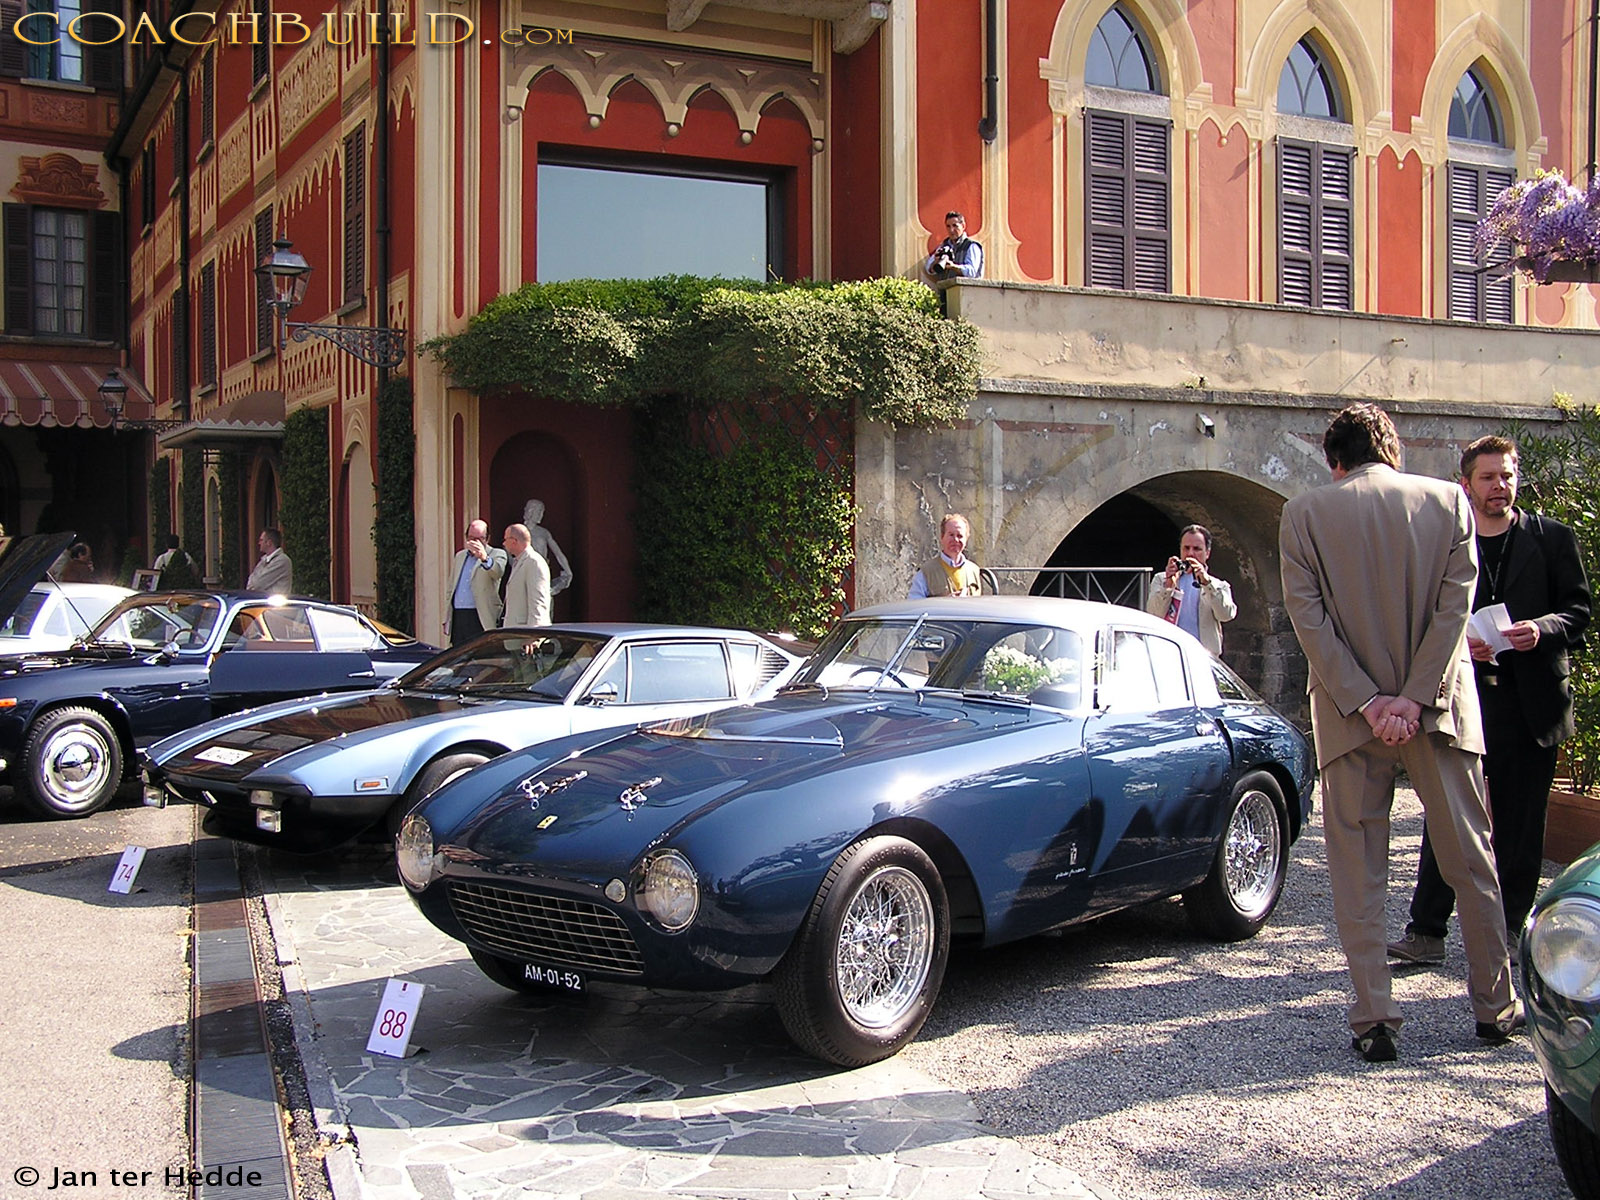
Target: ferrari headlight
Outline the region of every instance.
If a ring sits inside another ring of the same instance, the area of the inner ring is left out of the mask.
[[[1551,990],[1572,1001],[1591,1004],[1600,1001],[1600,904],[1588,897],[1570,896],[1558,900],[1540,912],[1534,920],[1528,933],[1533,964],[1539,976]]]
[[[406,817],[396,838],[396,868],[403,882],[412,890],[421,891],[432,882],[441,863],[436,853],[432,829],[428,821],[419,815],[413,814]]]
[[[686,857],[675,849],[653,854],[644,864],[642,879],[637,891],[637,902],[641,910],[667,932],[677,932],[687,927],[697,914],[699,900],[698,883],[694,869]]]

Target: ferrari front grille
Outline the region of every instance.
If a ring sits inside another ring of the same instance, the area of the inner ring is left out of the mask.
[[[452,881],[448,899],[457,918],[470,934],[486,947],[505,956],[616,974],[643,974],[643,960],[625,923],[611,910],[583,901],[474,882]]]

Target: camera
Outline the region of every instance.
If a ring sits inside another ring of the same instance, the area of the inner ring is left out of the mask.
[[[1181,569],[1182,573],[1192,574],[1196,569],[1198,565],[1196,561],[1192,559],[1183,559]]]

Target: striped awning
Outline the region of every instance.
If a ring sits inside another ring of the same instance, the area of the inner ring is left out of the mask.
[[[0,358],[0,424],[11,426],[68,426],[109,428],[110,418],[98,397],[98,388],[114,363],[101,364]],[[149,403],[130,392],[126,404],[130,410],[150,409]],[[149,412],[129,411],[124,414],[128,418],[149,417]]]

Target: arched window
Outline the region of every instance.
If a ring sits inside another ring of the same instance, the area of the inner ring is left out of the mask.
[[[1085,82],[1092,85],[1138,92],[1161,92],[1153,56],[1139,27],[1120,5],[1116,4],[1107,11],[1096,28],[1089,45],[1085,69]]]
[[[1137,18],[1119,2],[1105,12],[1091,38],[1085,62],[1085,183],[1086,285],[1092,287],[1161,292],[1170,291],[1171,121],[1152,44]]]
[[[1316,44],[1307,36],[1290,50],[1280,77],[1278,107],[1281,120],[1278,141],[1280,303],[1349,310],[1354,308],[1354,236],[1355,146],[1331,141],[1337,127],[1332,122],[1345,122],[1347,109],[1333,76]]]
[[[1474,237],[1477,225],[1501,191],[1516,181],[1514,158],[1505,144],[1499,101],[1487,81],[1490,75],[1476,64],[1463,73],[1452,98],[1447,129],[1451,146],[1447,167],[1448,219],[1448,316],[1453,319],[1507,323],[1515,320],[1515,291],[1511,277],[1485,270],[1474,252]],[[1487,264],[1504,263],[1511,255],[1510,244],[1502,242],[1488,251]]]
[[[1278,112],[1320,119],[1342,121],[1346,119],[1338,90],[1317,48],[1309,39],[1303,38],[1291,50],[1280,77],[1277,105]]]
[[[1493,94],[1480,77],[1475,68],[1469,68],[1463,75],[1456,89],[1451,103],[1448,134],[1449,138],[1502,145],[1501,124]]]

